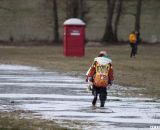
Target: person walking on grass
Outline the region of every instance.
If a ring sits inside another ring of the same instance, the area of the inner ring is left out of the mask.
[[[131,59],[133,56],[134,58],[137,52],[137,45],[136,44],[137,40],[136,33],[133,31],[129,36],[129,42],[131,47],[131,51],[130,55]]]
[[[101,51],[98,56],[98,57],[95,58],[93,63],[87,72],[86,75],[87,76],[86,81],[90,84],[90,88],[88,89],[92,90],[92,94],[94,97],[92,101],[92,105],[95,106],[96,104],[98,95],[99,95],[100,103],[100,107],[104,107],[107,96],[107,89],[109,85],[112,85],[114,79],[113,74],[112,61],[108,56],[106,51]]]

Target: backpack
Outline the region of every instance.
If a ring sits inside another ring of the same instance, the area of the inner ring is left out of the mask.
[[[129,42],[132,43],[136,43],[136,35],[132,33],[132,34],[129,35]]]
[[[106,87],[108,84],[108,76],[110,65],[108,64],[105,65],[99,64],[97,61],[96,66],[96,72],[93,79],[94,79],[94,82],[93,82],[95,86],[100,87]]]

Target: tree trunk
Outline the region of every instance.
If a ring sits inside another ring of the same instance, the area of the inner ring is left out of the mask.
[[[122,8],[123,0],[118,0],[117,10],[117,14],[114,25],[115,25],[114,32],[116,42],[117,40],[118,42],[118,34],[117,36],[118,31],[118,27],[119,23],[122,10]]]
[[[73,12],[71,7],[72,3],[72,0],[66,0],[66,19],[72,18],[73,16]]]
[[[69,12],[70,12],[69,9],[69,3],[70,1],[69,0],[65,0],[66,4],[66,19],[68,19],[70,15]]]
[[[84,20],[83,11],[83,0],[78,0],[79,3],[78,6],[79,4],[78,13],[79,16],[78,17],[83,20]]]
[[[59,42],[59,27],[58,22],[59,24],[58,15],[57,4],[57,0],[53,0],[53,11],[54,25],[54,42],[57,43]]]
[[[135,17],[135,30],[139,32],[140,32],[140,24],[141,10],[142,4],[142,0],[137,0],[137,11]]]
[[[77,18],[78,16],[78,15],[79,1],[75,0],[66,0],[66,11],[67,19],[70,18]]]
[[[74,18],[78,18],[79,14],[78,15],[79,11],[79,1],[77,0],[73,0],[73,16]]]
[[[112,22],[114,11],[115,4],[116,0],[107,0],[107,14],[106,25],[104,34],[102,40],[102,42],[111,42],[115,41],[115,39],[112,26]]]

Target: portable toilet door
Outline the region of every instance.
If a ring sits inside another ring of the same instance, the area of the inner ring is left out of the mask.
[[[76,18],[72,18],[67,20],[64,22],[64,55],[67,56],[76,56],[80,57],[84,56],[84,49],[85,51],[84,47],[85,43],[84,45],[85,39],[85,23],[81,20]]]

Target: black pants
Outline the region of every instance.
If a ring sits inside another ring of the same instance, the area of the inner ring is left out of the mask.
[[[137,52],[137,45],[132,43],[130,43],[131,48],[131,52],[130,57],[135,56]]]
[[[100,106],[103,107],[104,107],[105,102],[107,97],[107,91],[106,87],[99,87],[93,86],[92,93],[94,97],[92,103],[92,105],[95,105],[97,100],[98,95],[99,95],[100,103],[101,103]]]

